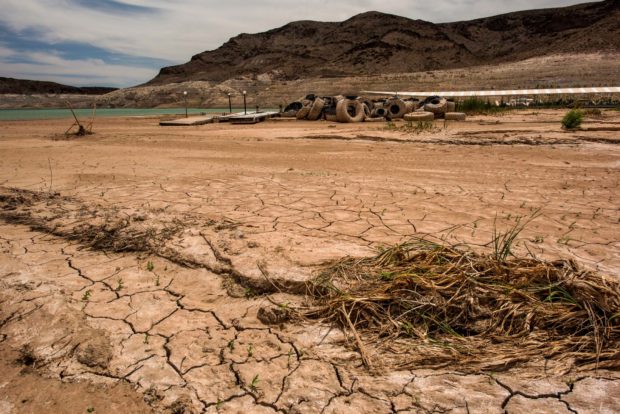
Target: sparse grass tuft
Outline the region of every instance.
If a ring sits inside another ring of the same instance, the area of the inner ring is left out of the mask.
[[[154,265],[152,261],[148,261],[147,264],[147,265],[146,269],[150,272],[152,272],[154,269]]]
[[[92,294],[92,291],[89,289],[85,291],[82,297],[82,301],[87,302],[89,301]]]
[[[257,389],[257,387],[260,381],[259,376],[257,373],[253,378],[249,386],[251,390],[256,391]]]
[[[540,210],[535,210],[531,216],[523,223],[521,215],[515,218],[515,223],[511,228],[504,232],[499,232],[497,228],[497,216],[494,223],[493,230],[492,246],[493,248],[493,257],[500,263],[505,261],[509,256],[513,256],[512,247],[519,235],[529,223],[540,215]],[[509,215],[508,220],[512,217]]]
[[[430,132],[438,130],[432,121],[420,121],[415,123],[409,121],[401,128],[405,131],[417,134],[424,132]]]
[[[384,129],[387,130],[391,131],[396,130],[396,125],[393,121],[389,120],[387,120]]]

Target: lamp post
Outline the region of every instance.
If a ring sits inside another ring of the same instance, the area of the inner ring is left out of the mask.
[[[232,114],[232,110],[231,97],[231,93],[226,94],[228,95],[229,107],[229,113]]]
[[[246,97],[247,91],[244,90],[242,93],[243,93],[244,107],[244,114],[247,114],[247,112]]]
[[[188,116],[188,112],[187,95],[187,91],[183,91],[185,107],[185,113],[186,119]]]

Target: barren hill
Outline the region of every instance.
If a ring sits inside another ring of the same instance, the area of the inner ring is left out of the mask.
[[[292,22],[282,27],[258,34],[241,34],[231,39],[216,50],[203,52],[194,56],[185,64],[163,68],[158,75],[146,84],[155,85],[187,81],[222,81],[239,77],[264,77],[273,80],[288,80],[311,77],[328,77],[416,72],[420,71],[466,67],[495,63],[515,62],[534,57],[563,53],[620,52],[620,1],[607,0],[562,8],[518,12],[464,22],[438,24],[377,12],[367,12],[338,23],[307,21]]]
[[[102,95],[113,91],[117,88],[103,87],[77,87],[65,85],[53,82],[19,79],[0,77],[0,94],[65,94],[88,95]]]

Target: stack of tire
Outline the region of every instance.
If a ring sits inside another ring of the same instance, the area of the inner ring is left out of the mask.
[[[413,110],[414,108],[413,101],[405,100],[395,97],[387,99],[379,100],[373,103],[373,107],[369,121],[379,120],[383,121],[403,118],[405,114]]]
[[[429,121],[442,118],[449,120],[465,120],[465,114],[454,112],[455,104],[435,95],[422,101],[415,99],[403,99],[396,97],[375,101],[362,97],[349,95],[327,96],[320,97],[313,94],[309,94],[302,98],[287,105],[281,116],[295,117],[299,120],[314,120],[324,119],[329,121],[345,123],[366,122],[374,122],[404,118],[408,121]]]
[[[415,122],[432,121],[436,119],[456,120],[463,121],[466,119],[466,114],[455,112],[456,104],[438,96],[432,96],[427,98],[423,101],[419,102],[417,109],[405,115],[404,118],[406,121]]]
[[[321,97],[310,94],[303,98],[289,104],[283,111],[282,116],[294,116],[299,120],[309,120],[313,121],[321,119],[325,119],[329,121],[333,121],[346,123],[361,122],[370,114],[372,102],[353,96],[327,96]]]

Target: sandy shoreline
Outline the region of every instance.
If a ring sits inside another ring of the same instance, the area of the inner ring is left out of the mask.
[[[257,319],[258,309],[269,304],[264,296],[249,297],[222,284],[220,254],[258,291],[265,283],[264,268],[271,279],[292,289],[307,280],[320,263],[349,255],[366,256],[380,246],[402,242],[417,234],[431,234],[481,246],[490,241],[494,225],[508,229],[517,218],[541,213],[523,232],[516,251],[548,259],[565,258],[614,278],[620,277],[620,191],[620,112],[604,110],[602,118],[588,118],[580,131],[566,132],[559,127],[563,111],[523,110],[496,117],[473,117],[466,123],[436,123],[436,130],[419,133],[403,130],[404,124],[337,124],[325,122],[267,122],[253,126],[217,124],[183,128],[161,128],[153,118],[97,118],[94,136],[69,140],[60,139],[68,120],[0,121],[0,185],[5,193],[15,188],[67,197],[42,204],[33,200],[32,215],[62,227],[97,211],[140,220],[164,228],[180,221],[186,224],[170,247],[187,260],[206,260],[206,268],[184,267],[165,258],[136,253],[108,253],[80,248],[79,243],[29,229],[28,225],[0,222],[1,335],[4,348],[15,350],[27,343],[44,363],[39,373],[59,379],[113,384],[123,378],[142,395],[148,390],[150,408],[162,412],[176,402],[194,411],[219,412],[341,412],[355,408],[375,412],[425,412],[436,407],[457,412],[522,412],[527,409],[539,412],[614,412],[620,388],[617,372],[567,370],[551,362],[546,380],[537,360],[498,374],[452,366],[431,370],[400,370],[392,366],[378,376],[366,373],[340,333],[319,324],[266,326]],[[272,301],[296,303],[301,300],[296,294],[270,293]],[[15,408],[20,402],[6,395],[1,403]],[[89,349],[92,357],[80,359],[80,349]],[[99,335],[107,339],[102,344],[92,340]]]

